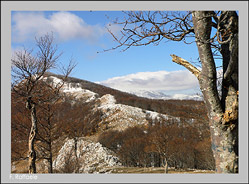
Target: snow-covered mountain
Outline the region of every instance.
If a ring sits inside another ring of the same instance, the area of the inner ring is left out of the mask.
[[[155,91],[139,90],[134,90],[130,91],[127,91],[127,92],[135,95],[141,97],[143,97],[151,99],[163,99],[167,100],[170,99],[187,100],[203,100],[201,96],[196,94],[189,95],[185,94],[179,94],[167,95],[165,92],[161,91]]]
[[[133,91],[128,91],[128,92],[137,96],[142,97],[153,99],[169,99],[170,97],[170,95],[166,95],[166,94],[160,91],[154,91],[138,90],[131,90]]]

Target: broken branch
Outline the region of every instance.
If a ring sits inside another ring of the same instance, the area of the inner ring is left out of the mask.
[[[169,55],[172,57],[172,61],[183,66],[191,72],[199,79],[198,77],[199,77],[200,70],[199,70],[194,66],[187,61],[183,59],[182,58],[177,56],[173,54]]]

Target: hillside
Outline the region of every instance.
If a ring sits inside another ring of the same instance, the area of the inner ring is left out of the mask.
[[[67,82],[71,83],[73,88],[80,84],[83,89],[86,89],[98,94],[100,97],[106,94],[109,94],[114,96],[118,104],[122,104],[140,108],[161,113],[179,117],[188,118],[202,118],[207,120],[206,111],[203,101],[188,100],[162,99],[151,99],[143,97],[139,97],[133,94],[128,93],[117,90],[98,84],[88,81],[72,77],[68,77]],[[49,73],[46,75],[51,75],[62,79],[62,76]]]
[[[54,172],[77,172],[92,173],[115,172],[110,167],[149,167],[161,167],[165,164],[162,156],[165,151],[172,157],[168,162],[171,167],[180,168],[213,169],[213,159],[210,147],[210,138],[208,124],[205,120],[204,108],[202,102],[190,100],[154,100],[143,98],[99,85],[91,82],[74,78],[68,78],[61,91],[62,100],[47,109],[47,106],[39,106],[37,110],[39,125],[38,137],[36,143],[38,172],[44,173],[48,172],[49,164],[47,158],[50,154]],[[12,156],[12,172],[27,172],[27,142],[30,126],[30,120],[29,113],[17,96],[13,92],[12,97]],[[56,84],[61,82],[61,76],[48,74],[42,80]],[[170,148],[170,151],[166,150],[162,152],[157,148],[158,146],[164,148]],[[158,108],[165,113],[155,112]],[[66,160],[70,161],[71,165],[66,165]],[[48,121],[47,116],[52,113]],[[52,140],[51,145],[46,143]],[[79,163],[82,167],[78,167]]]

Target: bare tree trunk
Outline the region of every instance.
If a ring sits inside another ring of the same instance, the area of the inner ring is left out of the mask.
[[[53,173],[53,160],[52,156],[53,158],[52,149],[52,127],[50,119],[51,117],[50,110],[50,106],[48,106],[48,110],[49,112],[47,122],[48,120],[49,134],[49,141],[48,139],[49,145],[48,144],[49,148],[49,158],[48,163],[49,161],[49,166],[48,173]]]
[[[210,40],[212,20],[211,19],[213,12],[203,11],[195,11],[192,13],[197,46],[202,66],[202,70],[200,71],[185,60],[175,55],[171,55],[173,61],[184,66],[194,74],[198,79],[208,113],[212,147],[216,165],[216,172],[221,173],[238,173],[238,35],[235,28],[228,27],[224,30],[235,30],[232,37],[229,40],[229,46],[223,45],[222,47],[223,51],[222,53],[224,61],[223,67],[223,90],[221,100],[219,97],[216,80],[217,79],[216,72],[216,68],[211,48]],[[239,24],[230,21],[238,21],[236,18],[236,13],[228,12],[229,16],[226,15],[227,21],[222,20],[226,26],[235,26]]]
[[[72,138],[74,139],[74,146],[75,160],[75,173],[79,173],[79,160],[77,155],[77,151],[78,147],[77,149],[78,144],[77,146],[78,140],[78,138],[76,137]]]
[[[194,11],[192,15],[193,15],[194,30],[195,30],[196,40],[199,53],[200,59],[202,63],[202,70],[198,77],[200,86],[208,112],[212,144],[212,149],[214,154],[216,165],[216,171],[219,173],[231,173],[238,172],[238,113],[237,109],[238,105],[238,97],[236,93],[236,87],[229,85],[228,88],[230,88],[225,98],[226,104],[224,108],[222,108],[222,104],[219,98],[216,83],[216,68],[212,53],[211,46],[209,42],[211,31],[211,16],[212,12],[202,11]],[[238,61],[235,56],[233,56],[233,60],[230,59],[229,63],[233,63],[234,67]],[[238,72],[236,68],[228,76],[233,75],[233,72]],[[234,52],[236,52],[236,48],[232,48]],[[238,83],[233,85],[238,86]],[[234,42],[236,42],[236,36],[235,38]],[[232,54],[236,56],[236,53]]]
[[[29,160],[29,167],[28,169],[30,174],[35,173],[36,173],[36,152],[34,146],[37,130],[37,123],[36,108],[35,104],[34,104],[29,101],[28,104],[28,106],[31,111],[31,120],[32,124],[29,136],[29,156],[28,154]]]
[[[165,173],[168,173],[168,165],[167,158],[165,158]]]
[[[49,162],[48,173],[53,173],[53,165],[52,152],[52,146],[50,141],[49,149],[50,149],[49,153],[49,157],[48,162]]]

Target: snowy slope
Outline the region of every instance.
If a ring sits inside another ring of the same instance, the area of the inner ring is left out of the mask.
[[[98,98],[99,96],[98,94],[86,89],[84,89],[82,88],[80,83],[69,83],[65,82],[61,90],[63,92],[71,95],[77,99],[82,99],[86,101],[84,102],[90,102]],[[58,85],[62,84],[62,80],[57,78],[58,77],[50,76],[48,77],[53,80],[53,85]],[[46,80],[49,78],[45,77],[44,80]]]
[[[178,118],[163,114],[159,114],[159,113],[146,110],[139,108],[121,104],[116,104],[115,102],[115,98],[111,95],[108,94],[103,96],[99,99],[101,103],[98,109],[102,111],[103,115],[102,117],[102,121],[100,124],[100,128],[102,124],[103,126],[101,127],[107,127],[112,129],[121,131],[129,127],[140,126],[147,126],[148,124],[158,120],[158,121],[162,118],[166,120],[173,119],[177,121],[178,122],[180,122],[180,118]]]
[[[172,120],[179,123],[182,121],[179,117],[175,117],[168,115],[150,111],[139,108],[121,104],[117,104],[115,97],[109,94],[104,95],[100,98],[98,94],[93,92],[89,90],[83,89],[79,83],[65,83],[62,89],[62,92],[72,95],[77,99],[81,99],[81,101],[90,102],[95,102],[97,106],[94,110],[97,111],[101,111],[102,116],[101,117],[102,121],[99,124],[99,128],[103,130],[110,129],[117,130],[121,131],[129,127],[140,126],[147,126],[151,123],[155,123],[156,121],[165,120]],[[53,76],[49,76],[52,78],[55,85],[61,82],[61,80]],[[192,119],[185,121],[192,123],[195,121]]]

